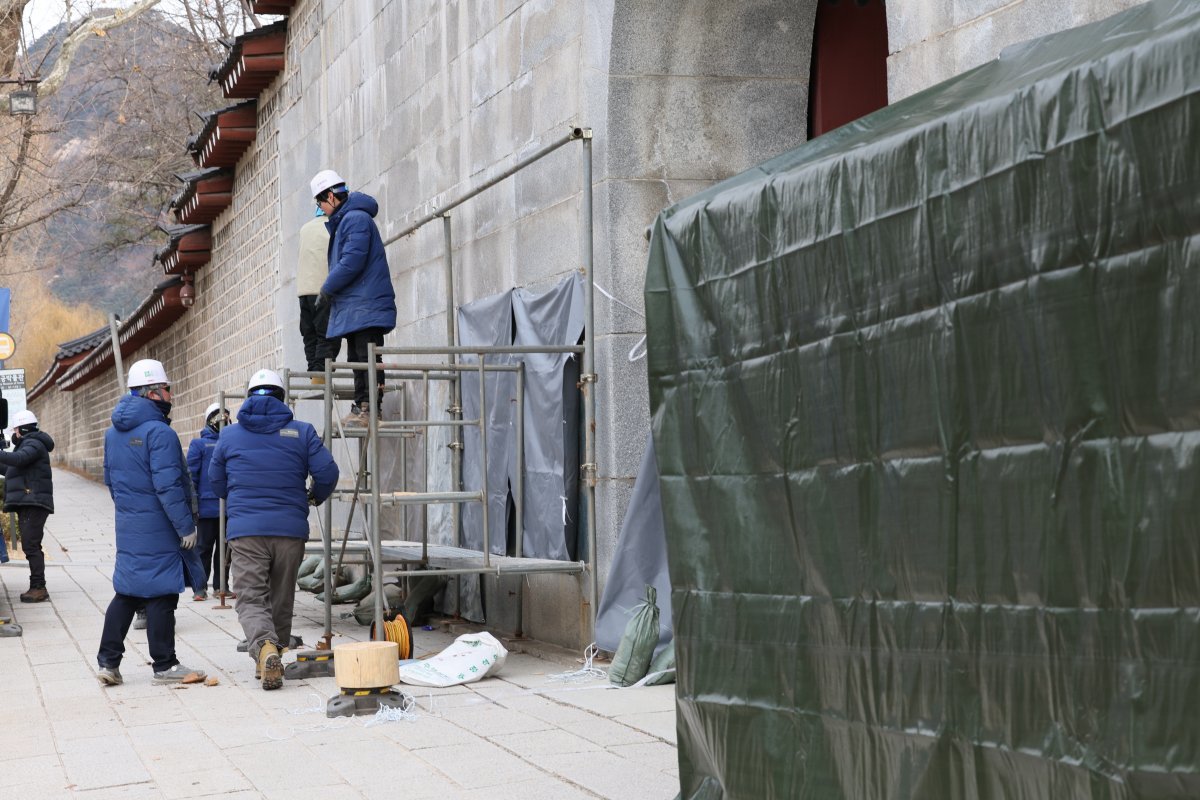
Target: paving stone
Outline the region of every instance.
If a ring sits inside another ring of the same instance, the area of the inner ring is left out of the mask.
[[[150,775],[133,749],[129,740],[124,736],[105,736],[101,737],[67,741],[60,744],[62,762],[71,783],[80,789],[91,789],[105,787],[115,787],[149,781]]]
[[[416,751],[417,755],[464,788],[499,787],[513,782],[540,777],[543,773],[523,759],[483,740],[467,744],[425,749]]]
[[[621,800],[631,797],[648,800],[672,800],[679,792],[678,781],[658,770],[620,757],[608,752],[596,753],[583,753],[536,757],[530,760],[546,769],[550,769],[575,784],[583,787],[603,797]]]

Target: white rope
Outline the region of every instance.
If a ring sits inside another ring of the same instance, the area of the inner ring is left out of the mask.
[[[598,283],[593,283],[595,289],[596,289],[615,303],[635,313],[644,318],[645,316],[642,312],[618,299]]]
[[[607,679],[608,676],[606,672],[594,666],[594,661],[599,651],[597,645],[593,642],[584,649],[584,666],[577,670],[548,675],[548,680],[555,682],[570,683],[593,679]]]

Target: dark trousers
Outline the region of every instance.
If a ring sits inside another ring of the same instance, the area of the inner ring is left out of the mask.
[[[220,559],[220,552],[218,548],[219,532],[219,518],[200,518],[197,523],[198,540],[197,545],[204,568],[206,584],[215,592],[221,588],[219,579]],[[225,557],[225,585],[228,591],[230,586],[229,581],[230,567],[228,550],[227,546]]]
[[[136,611],[144,607],[147,619],[147,641],[155,672],[163,672],[179,663],[175,653],[175,612],[179,596],[174,594],[150,598],[140,598],[117,593],[107,608],[97,660],[101,668],[119,668],[124,652],[124,641]]]
[[[45,569],[45,560],[42,544],[44,533],[44,526],[49,514],[49,510],[36,506],[19,506],[17,513],[19,530],[23,549],[28,561],[30,572],[30,588],[46,588]]]
[[[340,338],[328,339],[325,335],[328,324],[331,303],[326,302],[318,306],[316,302],[318,296],[310,295],[299,296],[300,314],[300,331],[303,341],[307,370],[315,372],[324,371],[326,358],[336,359],[341,346]]]
[[[263,642],[269,641],[277,645],[287,646],[290,642],[297,571],[304,555],[305,540],[293,537],[271,536],[242,536],[230,541],[233,565],[232,576],[234,591],[237,595],[236,612],[249,645],[248,653],[256,662]]]
[[[381,328],[369,328],[346,335],[348,349],[347,360],[351,362],[367,363],[368,353],[368,344],[383,345],[385,330]],[[368,373],[364,370],[355,370],[354,375],[354,403],[361,409],[366,411],[369,402]],[[380,387],[384,385],[384,373],[380,370],[377,374],[377,382]],[[376,363],[382,361],[382,356],[376,355]]]

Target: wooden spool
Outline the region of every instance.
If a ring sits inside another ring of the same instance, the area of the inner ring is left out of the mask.
[[[379,689],[389,687],[399,682],[399,651],[397,643],[389,641],[367,641],[341,644],[334,647],[334,669],[336,681],[340,689]]]

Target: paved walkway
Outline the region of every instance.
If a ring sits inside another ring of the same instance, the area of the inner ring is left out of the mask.
[[[0,797],[55,798],[301,798],[473,798],[670,800],[678,790],[672,686],[604,690],[600,680],[566,686],[547,677],[571,666],[512,652],[501,675],[464,688],[416,689],[417,719],[366,725],[369,717],[326,719],[323,704],[338,691],[332,677],[287,683],[281,691],[263,692],[253,679],[253,662],[234,648],[242,636],[234,613],[182,597],[177,618],[177,655],[187,665],[201,668],[219,679],[219,686],[164,687],[152,685],[144,632],[131,630],[123,666],[124,686],[103,689],[94,678],[103,612],[112,596],[113,508],[105,487],[61,470],[54,471],[57,511],[47,525],[49,604],[20,604],[17,596],[29,586],[24,561],[0,566],[0,616],[15,616],[25,635],[0,642]],[[322,632],[323,611],[310,594],[299,592],[297,633],[312,644]],[[417,631],[417,657],[437,653],[454,639],[450,633]],[[365,629],[349,621],[334,622],[341,641],[365,638]]]

